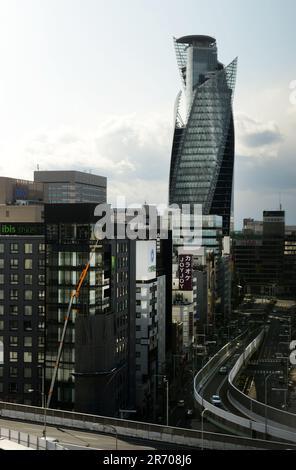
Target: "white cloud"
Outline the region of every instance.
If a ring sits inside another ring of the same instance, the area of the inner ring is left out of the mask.
[[[279,154],[279,150],[283,141],[283,136],[277,123],[273,121],[269,121],[265,122],[254,119],[245,114],[238,114],[235,119],[237,144],[237,154],[246,157],[266,160],[277,158]]]
[[[100,174],[108,177],[108,193],[114,201],[117,194],[126,196],[129,202],[137,202],[142,199],[151,202],[156,197],[158,203],[167,202],[167,190],[173,129],[168,121],[164,117],[157,115],[149,115],[143,118],[135,114],[120,116],[108,116],[102,121],[97,123],[97,129],[90,131],[65,127],[57,130],[43,130],[27,136],[24,142],[19,142],[15,151],[19,156],[21,163],[17,168],[7,162],[5,174],[10,168],[12,176],[32,178],[32,173],[38,165],[41,170],[66,169],[72,169],[84,171],[91,171],[96,174]]]

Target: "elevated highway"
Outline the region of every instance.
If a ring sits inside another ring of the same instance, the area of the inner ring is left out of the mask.
[[[240,391],[235,384],[235,380],[242,370],[246,367],[250,360],[259,349],[266,338],[266,330],[262,329],[251,341],[248,337],[237,339],[240,344],[237,351],[235,341],[228,344],[196,375],[194,382],[194,394],[197,406],[204,411],[206,418],[223,429],[241,436],[258,437],[285,441],[296,445],[296,415],[271,407],[252,399]],[[227,366],[231,368],[229,375],[225,377],[219,375],[220,366]],[[217,407],[211,403],[211,395],[219,395],[221,399],[221,406]]]

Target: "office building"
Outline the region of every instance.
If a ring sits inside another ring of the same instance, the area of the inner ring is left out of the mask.
[[[107,178],[89,173],[77,171],[34,171],[34,179],[35,183],[42,183],[44,190],[44,202],[50,204],[83,203],[97,203],[97,204],[106,202],[107,194]]]
[[[207,215],[220,215],[223,219],[223,235],[229,235],[232,215],[234,155],[234,129],[232,107],[232,102],[236,76],[237,58],[225,68],[218,59],[216,40],[208,36],[194,35],[175,39],[175,45],[178,65],[180,70],[186,105],[185,116],[182,116],[181,93],[178,94],[175,109],[175,130],[172,151],[169,190],[169,204],[188,204],[193,205],[198,204],[202,206],[202,214]]]
[[[64,350],[51,406],[85,412],[119,417],[119,410],[128,408],[133,399],[134,373],[134,358],[135,314],[135,275],[133,261],[135,257],[134,245],[125,240],[103,240],[98,244],[90,265],[88,277],[74,306],[68,327]],[[46,344],[46,380],[50,381],[57,354],[57,347],[71,293],[79,279],[81,273],[90,258],[90,252],[96,242],[93,230],[97,219],[94,215],[95,204],[52,204],[45,206],[47,271],[46,301],[47,315]]]
[[[233,233],[233,260],[236,274],[239,284],[244,290],[245,294],[259,294],[272,296],[281,293],[283,282],[285,259],[285,211],[263,211],[262,233],[256,229]]]

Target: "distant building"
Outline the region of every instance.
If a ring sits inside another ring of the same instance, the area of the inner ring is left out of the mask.
[[[217,215],[222,216],[223,224],[223,235],[229,235],[230,231],[233,206],[234,132],[232,105],[236,77],[237,59],[226,67],[218,60],[216,40],[212,37],[199,35],[193,35],[175,39],[176,54],[186,101],[186,114],[182,116],[180,104],[181,92],[178,94],[175,107],[175,129],[172,150],[169,191],[169,204],[197,204],[202,205],[202,211],[204,215]]]
[[[0,177],[0,205],[34,205],[43,203],[43,184],[39,182],[34,182],[26,180],[12,178],[6,177]]]
[[[35,183],[42,183],[44,188],[44,202],[52,204],[81,203],[105,203],[107,198],[107,178],[88,173],[77,171],[34,171],[34,179]]]
[[[285,249],[285,211],[264,211],[263,216],[262,231],[254,229],[241,232],[234,233],[233,238],[233,258],[235,270],[238,278],[239,283],[244,289],[244,293],[249,293],[269,295],[275,295],[281,293],[283,284],[285,259],[284,255]]]
[[[252,233],[256,235],[261,235],[263,232],[263,221],[256,221],[253,219],[249,219],[244,219],[243,222],[243,232],[247,234],[248,233]]]

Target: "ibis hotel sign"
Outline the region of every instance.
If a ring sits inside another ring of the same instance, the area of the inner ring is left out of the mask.
[[[192,259],[193,259],[192,255],[179,255],[179,290],[186,291],[191,291],[192,289]]]
[[[44,226],[43,224],[35,223],[1,223],[0,226],[0,236],[6,236],[4,235],[12,236],[10,235],[21,236],[37,236],[44,235]]]

